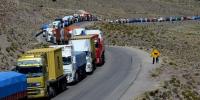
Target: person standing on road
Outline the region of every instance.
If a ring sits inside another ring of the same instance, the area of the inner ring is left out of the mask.
[[[159,61],[160,52],[156,49],[152,49],[154,50],[151,52],[151,57],[153,57],[153,65],[156,61],[157,64]]]

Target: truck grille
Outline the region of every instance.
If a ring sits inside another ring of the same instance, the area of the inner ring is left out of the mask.
[[[40,89],[33,88],[35,89],[31,88],[28,88],[27,91],[28,95],[35,95],[40,94]]]

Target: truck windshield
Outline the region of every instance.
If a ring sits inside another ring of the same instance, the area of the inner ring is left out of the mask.
[[[41,59],[37,59],[39,60],[30,60],[18,61],[17,64],[19,66],[25,66],[23,65],[27,66],[25,65],[31,65],[29,66],[34,65],[41,65],[42,63]]]
[[[72,64],[72,60],[70,55],[69,57],[63,57],[63,65],[68,65]]]
[[[23,67],[17,66],[17,69],[16,67],[17,72],[24,74],[26,74],[27,77],[38,77],[43,76],[43,71],[42,67],[27,67],[29,68],[25,67],[27,68]]]

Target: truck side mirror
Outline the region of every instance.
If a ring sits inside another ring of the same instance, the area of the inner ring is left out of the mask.
[[[76,62],[75,56],[73,56],[72,61],[73,64],[77,63]]]

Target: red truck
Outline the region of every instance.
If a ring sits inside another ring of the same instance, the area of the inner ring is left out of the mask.
[[[94,34],[98,35],[98,38],[95,38],[95,43],[96,57],[96,62],[94,62],[98,65],[103,65],[105,62],[105,54],[104,56],[105,51],[104,42],[103,35],[102,31],[98,30],[85,30],[85,34],[88,35]]]

